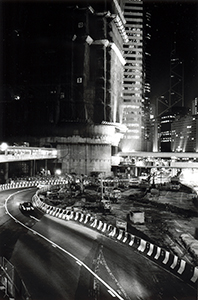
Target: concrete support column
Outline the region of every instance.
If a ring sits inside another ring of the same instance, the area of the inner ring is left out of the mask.
[[[89,159],[88,155],[89,157],[88,152],[89,154],[88,144],[85,144],[85,173],[84,171],[85,175],[88,175],[88,168]]]
[[[32,159],[30,162],[30,177],[33,177],[34,175],[34,162]]]
[[[137,176],[138,176],[138,167],[135,167],[134,170],[134,175]]]
[[[35,160],[31,160],[30,167],[30,175],[31,177],[35,176],[36,172],[36,161]]]
[[[45,170],[47,176],[48,166],[47,159],[45,159]]]
[[[5,171],[4,175],[5,181],[7,184],[9,177],[9,164],[7,161],[5,164]]]

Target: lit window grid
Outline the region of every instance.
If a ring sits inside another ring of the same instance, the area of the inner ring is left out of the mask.
[[[125,12],[126,25],[125,29],[127,33],[129,39],[128,43],[124,45],[124,56],[127,62],[125,66],[124,75],[124,85],[123,100],[125,107],[125,112],[129,109],[127,114],[123,113],[123,120],[129,129],[132,127],[133,135],[130,133],[126,134],[126,138],[133,139],[140,138],[142,133],[141,134],[142,126],[141,128],[143,109],[142,111],[143,94],[144,90],[143,89],[143,48],[143,5],[142,7],[143,2],[130,2],[130,3],[126,0],[125,5]],[[129,108],[131,104],[137,104],[137,109],[133,108],[133,112],[130,111]],[[140,126],[139,134],[135,135],[138,132],[131,126]],[[135,14],[134,9],[136,9],[136,13]],[[130,9],[132,11],[129,13]]]
[[[172,125],[172,142],[171,140],[172,151],[176,151],[181,152],[192,151],[190,152],[196,151],[197,145],[197,137],[196,139],[197,133],[197,119],[191,116],[187,116],[185,117],[175,121]]]

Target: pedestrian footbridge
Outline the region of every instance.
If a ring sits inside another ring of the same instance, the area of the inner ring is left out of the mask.
[[[21,161],[33,160],[50,159],[56,159],[57,157],[57,149],[53,148],[44,148],[36,147],[16,146],[7,146],[1,147],[0,145],[0,163],[10,162]]]

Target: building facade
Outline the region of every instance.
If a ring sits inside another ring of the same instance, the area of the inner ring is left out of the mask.
[[[192,101],[192,108],[193,106],[192,114],[189,113],[184,115],[177,115],[174,121],[171,125],[171,151],[174,152],[198,152],[198,140],[197,136],[198,132],[198,115],[196,111],[196,105],[197,103],[196,98]]]
[[[192,115],[198,115],[198,99],[196,96],[192,101],[192,107],[191,112],[192,110]]]
[[[149,130],[150,126],[150,90],[149,63],[150,55],[149,51],[150,37],[150,14],[146,10],[142,1],[124,0],[124,16],[126,20],[125,28],[129,41],[124,43],[124,57],[126,61],[124,69],[123,98],[121,106],[121,122],[126,125],[128,129],[120,144],[121,151],[133,151],[148,150],[151,148],[150,139],[150,134]]]

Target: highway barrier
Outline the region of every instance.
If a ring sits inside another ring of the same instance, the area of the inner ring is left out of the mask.
[[[12,181],[10,183],[0,184],[0,191],[8,190],[18,188],[39,187],[37,188],[41,187],[44,191],[44,189],[47,190],[53,185],[57,185],[66,184],[69,182],[65,179],[49,178],[48,179],[38,180],[32,179],[28,180],[24,180]]]
[[[84,213],[80,211],[75,211],[57,208],[51,206],[50,209],[48,204],[47,208],[42,206],[42,202],[40,199],[38,200],[39,197],[38,192],[33,198],[34,203],[41,209],[47,213],[59,218],[64,219],[69,219],[78,222],[96,230],[107,236],[125,244],[131,247],[136,251],[147,257],[156,263],[167,269],[190,284],[196,286],[198,279],[198,268],[191,265],[184,260],[166,250],[143,239],[137,236],[132,235],[124,230],[100,220],[90,214]]]

